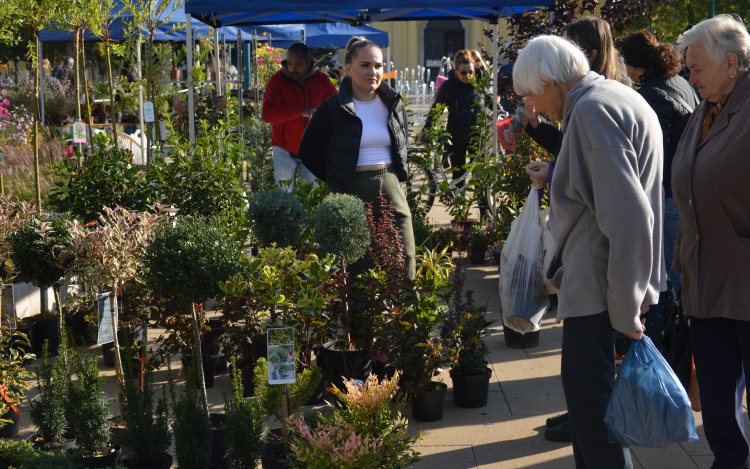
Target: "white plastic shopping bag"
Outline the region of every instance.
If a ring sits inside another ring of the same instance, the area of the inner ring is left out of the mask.
[[[524,333],[539,330],[542,318],[549,304],[544,285],[544,265],[543,234],[539,219],[539,198],[537,190],[533,187],[520,214],[512,223],[510,233],[501,253],[499,286],[504,325],[517,332]]]

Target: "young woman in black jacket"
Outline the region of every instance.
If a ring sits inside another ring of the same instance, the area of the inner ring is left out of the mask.
[[[639,31],[628,35],[617,43],[624,58],[628,74],[632,81],[639,85],[637,91],[646,100],[656,113],[662,129],[664,150],[663,177],[663,185],[665,193],[664,247],[667,275],[675,292],[680,291],[681,279],[679,275],[671,270],[674,248],[679,220],[677,208],[672,198],[671,175],[672,161],[682,134],[693,111],[700,102],[693,89],[685,79],[679,75],[683,65],[681,58],[673,46],[660,44],[657,38],[651,32]]]
[[[339,93],[327,99],[314,113],[304,133],[298,155],[305,166],[318,178],[328,184],[329,191],[355,195],[367,203],[372,203],[376,216],[378,207],[377,199],[381,190],[394,209],[396,222],[403,239],[407,276],[414,278],[416,269],[415,248],[410,210],[406,198],[408,124],[406,111],[399,94],[383,81],[383,57],[378,45],[361,37],[353,37],[347,46],[345,63],[346,77],[341,80]],[[366,257],[349,268],[352,274],[362,273],[371,265]]]

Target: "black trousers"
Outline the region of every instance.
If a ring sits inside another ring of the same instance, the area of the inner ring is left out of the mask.
[[[723,318],[710,318],[706,319],[690,318],[693,353],[700,393],[703,422],[706,438],[715,457],[714,466],[723,469],[734,469],[750,467],[750,448],[744,431],[743,414],[743,397],[746,385],[746,378],[750,373],[750,322]],[[747,402],[750,407],[750,394]]]
[[[568,410],[574,456],[577,469],[632,469],[633,465],[629,448],[617,443],[608,443],[608,431],[604,423],[604,417],[612,392],[615,376],[615,353],[614,349],[616,333],[611,324],[608,311],[594,315],[581,317],[565,318],[563,326],[563,333],[561,375]]]

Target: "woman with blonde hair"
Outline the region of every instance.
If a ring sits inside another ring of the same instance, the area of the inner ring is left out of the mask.
[[[476,70],[478,70],[481,74],[485,72],[486,66],[484,61],[481,56],[480,52],[477,50],[469,50]]]

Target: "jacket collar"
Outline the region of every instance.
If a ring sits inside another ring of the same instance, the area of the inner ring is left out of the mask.
[[[744,103],[750,96],[750,72],[746,72],[746,76],[740,81],[714,123],[708,133],[698,146],[702,146],[715,135],[718,134],[729,125],[729,116],[739,111]]]
[[[344,77],[340,82],[339,94],[338,92],[340,106],[346,110],[352,115],[356,115],[354,108],[352,93],[352,88],[351,79],[348,77]],[[386,81],[382,81],[380,86],[376,91],[388,109],[389,109],[389,114],[401,99],[401,95],[388,85]]]
[[[643,74],[639,76],[640,84],[642,86],[649,82],[655,82],[659,77],[654,67],[648,67]]]
[[[281,71],[284,77],[289,80],[298,84],[301,85],[308,79],[314,75],[316,71],[314,64],[311,62],[310,66],[307,72],[301,79],[302,80],[297,80],[291,77],[287,64],[287,60],[283,60],[281,63]]]
[[[606,79],[595,72],[590,72],[582,78],[568,93],[565,100],[562,123],[561,126],[561,131],[565,133],[569,121],[578,100],[587,93],[592,86],[597,83]]]

